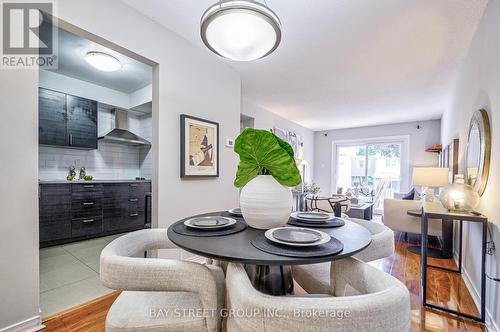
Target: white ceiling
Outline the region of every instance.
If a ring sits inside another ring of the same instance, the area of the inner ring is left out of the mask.
[[[75,78],[126,93],[130,93],[142,88],[152,83],[152,67],[101,45],[66,31],[62,29],[58,29],[58,69],[53,71],[57,73]],[[84,56],[89,51],[99,51],[115,56],[122,64],[122,68],[114,72],[106,72],[100,71],[91,66],[85,61]]]
[[[225,60],[241,74],[244,99],[314,130],[342,128],[440,118],[447,102],[451,86],[459,66],[467,51],[488,0],[267,0],[268,5],[278,14],[283,26],[283,40],[277,51],[268,57],[254,62],[241,63]],[[185,38],[209,53],[202,43],[199,33],[200,19],[204,11],[214,0],[122,0],[137,10]]]

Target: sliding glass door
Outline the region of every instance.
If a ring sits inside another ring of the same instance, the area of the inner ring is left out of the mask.
[[[376,211],[380,212],[383,208],[383,200],[386,198],[394,198],[394,192],[401,191],[401,169],[402,143],[396,141],[392,142],[374,143],[369,142],[343,145],[338,145],[336,153],[336,177],[337,191],[345,192],[349,191],[359,198],[360,202],[372,201],[375,205]]]

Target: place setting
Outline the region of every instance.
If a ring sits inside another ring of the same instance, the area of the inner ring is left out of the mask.
[[[258,249],[268,253],[284,256],[301,258],[314,257],[318,257],[337,254],[343,250],[343,246],[342,242],[326,233],[318,230],[296,227],[277,227],[266,231],[256,236],[250,243]]]
[[[340,217],[336,217],[333,213],[321,212],[317,212],[313,211],[311,212],[295,212],[291,213],[288,223],[290,225],[302,227],[327,228],[340,227],[345,225],[345,219]]]
[[[223,236],[237,233],[246,229],[247,227],[246,223],[241,219],[237,219],[224,216],[216,216],[201,216],[190,218],[173,226],[173,231],[179,234],[191,236],[206,237]]]
[[[243,214],[242,213],[241,208],[237,207],[239,208],[234,208],[227,211],[222,214],[222,216],[228,217],[239,218],[243,218]]]

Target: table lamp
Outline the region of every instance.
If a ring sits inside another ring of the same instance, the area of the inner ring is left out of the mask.
[[[423,191],[424,193],[426,203],[427,202],[434,202],[435,200],[434,189],[444,187],[449,184],[449,172],[448,168],[430,167],[417,167],[413,169],[413,186],[421,186],[427,188]]]
[[[454,184],[451,184],[444,189],[441,193],[439,198],[441,202],[444,207],[451,211],[464,212],[469,212],[473,211],[479,203],[480,199],[479,194],[475,191],[473,187],[464,183],[464,179],[462,175],[461,177],[456,179]]]

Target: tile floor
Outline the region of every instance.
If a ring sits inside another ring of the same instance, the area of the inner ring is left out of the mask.
[[[99,257],[102,249],[120,234],[111,236],[77,242],[63,245],[40,249],[40,302],[43,318],[94,299],[112,292],[112,290],[101,285],[99,278]]]

